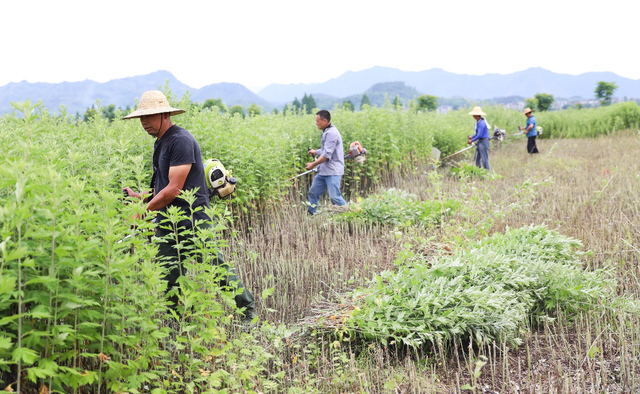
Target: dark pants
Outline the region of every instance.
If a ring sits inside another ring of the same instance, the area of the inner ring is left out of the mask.
[[[178,240],[181,244],[183,248],[179,251],[175,248],[175,236],[174,234],[169,242],[158,242],[159,247],[157,255],[158,259],[163,262],[164,267],[169,270],[163,279],[168,282],[167,293],[180,285],[176,282],[181,275],[186,275],[187,269],[180,263],[186,260],[186,254],[193,242],[190,236],[179,235]],[[245,318],[250,319],[256,316],[255,309],[255,301],[253,296],[247,288],[243,285],[234,269],[225,264],[222,254],[219,253],[211,262],[212,265],[224,267],[227,271],[227,275],[221,280],[220,285],[227,286],[233,283],[237,283],[237,287],[243,289],[242,293],[235,296],[236,304],[238,308],[245,308],[244,313]],[[160,238],[164,238],[172,232],[156,227],[156,236]],[[178,303],[178,296],[175,295],[168,298],[172,303],[172,308],[175,309]],[[200,228],[211,228],[211,223],[200,224]],[[197,261],[201,262],[202,256],[196,256]]]
[[[535,153],[539,153],[539,152],[536,145],[536,136],[531,136],[533,137],[528,137],[527,149],[528,153],[532,154]]]
[[[488,138],[484,139],[479,139],[477,142],[477,146],[475,154],[475,162],[477,167],[483,167],[488,170],[490,169],[489,166],[488,152],[490,144],[490,142]]]

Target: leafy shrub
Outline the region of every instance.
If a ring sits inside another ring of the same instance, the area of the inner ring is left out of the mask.
[[[483,168],[475,166],[475,165],[467,163],[460,163],[450,169],[451,174],[457,176],[461,178],[467,177],[484,179],[489,178],[489,171]]]
[[[379,194],[375,194],[352,204],[347,212],[337,216],[336,220],[350,222],[359,222],[367,224],[377,224],[397,226],[429,226],[440,223],[441,217],[455,210],[459,206],[459,202],[452,200],[442,201],[420,201],[416,196],[401,190],[391,188]]]
[[[635,102],[626,102],[598,108],[576,109],[569,109],[561,111],[554,111],[535,114],[538,125],[544,127],[544,132],[541,138],[576,138],[595,137],[599,135],[606,135],[616,130],[629,129],[636,129],[640,128],[640,106]]]
[[[581,253],[576,251],[582,243],[541,226],[511,230],[474,244],[467,250],[461,250],[451,255],[439,257],[430,262],[423,256],[407,252],[398,262],[397,272],[385,271],[373,279],[370,287],[359,289],[350,294],[345,302],[351,307],[342,310],[343,318],[325,321],[345,321],[342,333],[388,343],[393,341],[411,346],[418,346],[427,343],[441,344],[456,337],[473,338],[478,341],[507,341],[519,344],[518,329],[529,319],[545,318],[559,308],[570,314],[597,307],[599,299],[607,299],[620,305],[625,302],[615,296],[615,283],[607,270],[584,271],[580,261]]]

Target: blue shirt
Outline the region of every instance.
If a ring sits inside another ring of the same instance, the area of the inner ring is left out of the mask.
[[[317,151],[318,156],[323,156],[329,160],[318,165],[318,175],[329,176],[344,174],[344,150],[341,135],[337,128],[331,124],[323,130],[321,141],[321,149]]]
[[[487,125],[485,119],[481,117],[476,123],[475,134],[472,139],[472,142],[474,142],[478,140],[478,139],[482,139],[489,138],[489,133]]]
[[[529,125],[533,125],[532,129],[525,135],[528,137],[529,137],[537,136],[537,123],[534,116],[532,114],[527,120],[526,124],[525,129],[528,129]]]

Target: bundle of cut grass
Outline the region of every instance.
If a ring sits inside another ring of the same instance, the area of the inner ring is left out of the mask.
[[[321,317],[314,322],[319,326],[335,330],[343,335],[388,343],[396,342],[411,346],[419,346],[425,343],[441,344],[455,337],[473,337],[479,342],[491,340],[519,343],[518,332],[525,322],[551,316],[558,308],[570,314],[596,307],[601,299],[616,304],[615,282],[607,270],[585,271],[579,258],[584,254],[576,250],[581,246],[580,241],[562,235],[543,226],[533,226],[508,231],[504,234],[497,234],[464,250],[427,262],[426,257],[418,255],[400,262],[397,272],[386,271],[375,277],[369,287],[357,290],[347,295],[341,304],[325,309]],[[617,298],[619,306],[623,306],[625,301]]]

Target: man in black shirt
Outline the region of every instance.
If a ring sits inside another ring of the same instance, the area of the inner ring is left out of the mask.
[[[138,109],[122,119],[140,118],[141,125],[148,134],[156,138],[154,146],[152,192],[135,193],[129,186],[124,189],[130,197],[148,200],[147,211],[158,211],[162,216],[170,206],[179,207],[185,215],[193,218],[200,228],[212,227],[212,218],[208,217],[204,209],[209,206],[209,200],[203,164],[199,144],[190,132],[172,123],[170,116],[182,114],[186,111],[170,107],[165,95],[159,91],[148,91],[143,94],[140,100]],[[159,260],[164,261],[169,271],[164,279],[168,282],[167,292],[180,285],[176,282],[181,275],[186,275],[186,269],[180,264],[184,259],[184,253],[179,255],[175,240],[170,238],[160,244],[157,256]],[[223,284],[236,283],[244,291],[235,297],[237,306],[244,309],[245,320],[250,321],[256,316],[254,297],[239,279],[235,271],[224,263],[223,256],[219,254],[212,264],[221,265],[227,269],[227,275]],[[177,198],[181,191],[197,189],[195,193],[196,199],[192,209],[203,207],[192,214],[189,204],[183,198]],[[156,237],[165,238],[172,231],[156,226]],[[184,247],[192,243],[191,238],[180,234],[178,241]],[[194,224],[189,218],[178,222],[178,227],[192,228]],[[171,296],[174,309],[178,301],[178,296]]]

